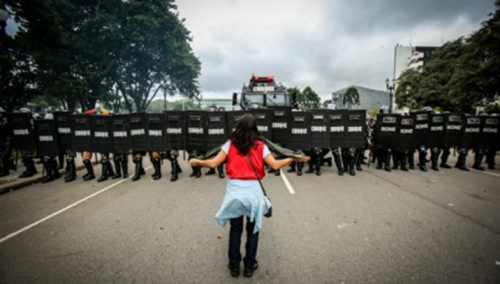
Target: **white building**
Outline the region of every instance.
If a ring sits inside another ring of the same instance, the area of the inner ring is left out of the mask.
[[[394,65],[394,69],[393,78],[397,80],[400,76],[402,72],[408,69],[415,69],[421,71],[427,62],[432,58],[432,54],[436,47],[410,46],[404,46],[397,44],[395,48]]]

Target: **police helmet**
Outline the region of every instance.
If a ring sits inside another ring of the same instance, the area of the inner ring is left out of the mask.
[[[427,106],[423,108],[422,111],[433,111],[432,107],[428,106]]]

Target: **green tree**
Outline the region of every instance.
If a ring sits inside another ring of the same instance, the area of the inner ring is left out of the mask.
[[[303,91],[297,94],[297,102],[303,106],[303,108],[310,109],[319,108],[320,104],[320,98],[316,92],[312,90],[308,85]]]
[[[120,19],[120,36],[124,39],[117,57],[117,65],[113,78],[125,101],[126,107],[130,109],[133,103],[137,109],[145,109],[154,98],[160,90],[166,90],[170,94],[179,93],[191,98],[199,94],[197,79],[200,73],[200,62],[195,56],[190,46],[189,31],[185,28],[183,20],[179,19],[176,7],[171,0],[146,2],[137,0],[132,0],[123,3],[123,15]]]
[[[348,109],[351,109],[352,105],[359,105],[360,103],[359,93],[357,89],[354,87],[349,87],[344,94],[343,99],[343,105],[347,105]]]
[[[406,69],[400,76],[398,80],[398,85],[395,92],[396,104],[400,107],[406,106],[411,109],[415,109],[419,108],[422,98],[419,98],[418,88],[421,80],[421,74],[418,70],[412,69]]]

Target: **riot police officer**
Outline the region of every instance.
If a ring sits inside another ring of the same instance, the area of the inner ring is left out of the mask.
[[[47,183],[60,178],[60,175],[57,162],[56,163],[55,157],[48,156],[44,156],[43,158],[43,162],[45,170],[45,176],[43,180],[42,179],[42,183]],[[47,113],[44,117],[44,119],[53,120],[54,118],[52,114],[51,113]]]
[[[25,171],[18,177],[21,178],[25,178],[33,176],[38,173],[33,160],[34,149],[30,150],[23,150],[21,154],[22,156],[22,161],[25,167]],[[22,108],[21,107],[20,112],[25,113],[30,113],[32,117],[32,119],[36,119],[39,115],[35,113],[33,113],[27,108]],[[33,121],[30,122],[33,124]],[[32,124],[31,127],[33,126]]]
[[[383,169],[389,172],[391,171],[391,165],[392,149],[388,148],[384,148],[379,146],[375,143],[374,148],[375,153],[374,154],[375,158],[377,162],[376,167],[376,169]],[[379,110],[380,115],[381,114],[388,114],[390,113],[389,108],[388,106],[382,106]],[[376,133],[374,130],[374,135],[376,138]]]

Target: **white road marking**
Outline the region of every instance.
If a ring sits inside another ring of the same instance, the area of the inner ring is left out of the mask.
[[[282,179],[285,184],[285,185],[290,193],[291,194],[295,194],[295,192],[293,188],[282,170],[280,175]]]
[[[128,179],[123,179],[105,188],[70,205],[60,210],[29,225],[23,228],[0,239],[0,243],[2,243],[14,237],[19,234],[32,228],[58,215],[94,197],[108,190],[113,187],[122,183],[133,177],[133,175],[130,175]],[[151,166],[144,169],[147,170],[153,167]]]
[[[494,176],[500,177],[500,174],[493,173],[488,171],[483,171],[472,169],[476,172],[480,172],[486,174],[488,174]]]

